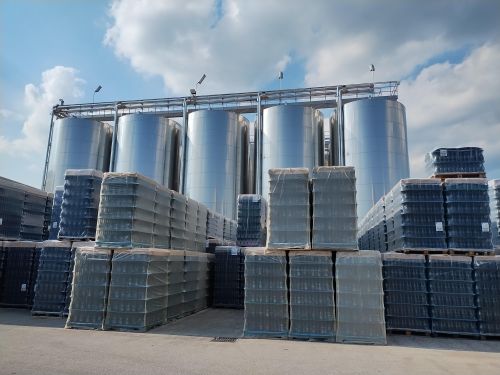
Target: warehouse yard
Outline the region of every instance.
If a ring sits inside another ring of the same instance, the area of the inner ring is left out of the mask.
[[[342,345],[330,343],[256,339],[239,339],[233,343],[212,341],[214,337],[241,337],[243,326],[243,310],[208,309],[191,316],[152,330],[147,333],[139,333],[64,329],[64,320],[59,318],[32,317],[29,311],[13,309],[0,309],[0,374],[28,374],[50,375],[57,374],[175,374],[179,373],[198,374],[257,374],[264,373],[287,374],[427,374],[475,374],[479,375],[498,374],[500,366],[500,340],[479,340],[443,337],[388,335],[388,346],[358,345]]]

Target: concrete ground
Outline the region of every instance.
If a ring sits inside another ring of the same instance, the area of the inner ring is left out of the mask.
[[[432,375],[436,374],[477,375],[500,374],[500,341],[394,335],[388,336],[388,346],[355,345],[281,340],[249,339],[239,339],[234,343],[211,342],[214,336],[241,337],[244,312],[235,310],[209,309],[194,315],[144,333],[105,332],[70,329],[63,329],[65,321],[59,318],[32,317],[27,310],[0,309],[0,374],[16,375],[29,374],[45,375],[68,374],[124,374],[215,374],[219,375],[270,374],[358,374],[408,375],[413,374]]]

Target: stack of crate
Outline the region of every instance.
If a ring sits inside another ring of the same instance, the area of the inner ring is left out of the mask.
[[[445,180],[444,187],[445,196],[446,228],[448,239],[448,247],[451,249],[462,249],[487,250],[492,249],[492,243],[490,223],[490,213],[488,187],[488,183],[486,179],[478,178],[451,178]]]
[[[365,250],[377,250],[381,252],[387,251],[387,244],[386,231],[387,233],[385,214],[385,197],[383,196],[368,212],[361,221],[358,233],[358,240],[359,248]]]
[[[238,196],[237,219],[237,246],[254,247],[265,246],[266,234],[266,202],[262,196],[257,194],[244,194]]]
[[[58,237],[60,221],[61,211],[62,199],[64,191],[64,186],[57,186],[55,189],[53,205],[51,215],[49,234],[49,240],[56,240]]]
[[[154,248],[163,248],[167,249],[170,248],[170,240],[171,232],[170,234],[171,216],[171,191],[168,189],[158,185],[156,190],[155,207],[155,219],[153,239]]]
[[[95,242],[91,241],[84,241],[80,242],[72,242],[71,247],[71,253],[69,269],[69,274],[66,293],[65,307],[62,315],[67,316],[69,312],[70,302],[71,304],[72,283],[74,274],[75,256],[77,249],[81,247],[91,247],[95,246]]]
[[[466,335],[478,335],[478,324],[476,298],[474,283],[474,275],[471,258],[465,256],[431,255],[429,257],[428,269],[432,332],[439,333],[459,334]]]
[[[312,245],[313,249],[357,250],[356,180],[354,167],[317,167],[313,169],[312,178]]]
[[[208,211],[206,207],[202,204],[198,202],[198,207],[196,227],[195,244],[195,251],[205,252],[207,236],[206,237],[207,225],[207,219]]]
[[[443,193],[440,179],[403,179],[398,182],[385,197],[385,212],[387,232],[387,246],[389,251],[408,249],[421,249],[436,248],[443,249],[447,247],[446,241]]]
[[[477,301],[478,305],[479,327],[479,331],[482,336],[500,336],[500,256],[478,256],[474,258],[474,273],[476,284]]]
[[[215,256],[212,254],[200,253],[196,253],[198,258],[198,263],[199,263],[195,297],[194,304],[194,312],[199,311],[206,308],[210,305],[211,299],[211,292],[210,290],[212,285],[211,270],[213,269],[213,265]]]
[[[207,238],[215,240],[222,241],[224,236],[224,217],[221,215],[209,209],[207,217]]]
[[[25,194],[24,190],[16,182],[0,177],[0,238],[8,240],[20,239],[21,224],[23,215],[23,210]]]
[[[70,275],[71,271],[72,244],[68,241],[62,241],[51,240],[42,242],[38,271],[35,288],[35,293],[32,311],[33,315],[46,314],[63,315],[66,305],[68,287],[68,283],[71,283]]]
[[[66,326],[68,328],[81,328],[102,329],[107,307],[107,302],[111,269],[111,262],[113,250],[93,247],[81,247],[76,250],[72,284],[71,301]]]
[[[168,261],[169,251],[153,249],[133,249],[129,250],[115,250],[112,259],[111,279],[109,287],[109,294],[104,328],[109,329],[139,331],[145,331],[165,323],[167,316],[167,287]]]
[[[196,232],[198,213],[198,202],[197,202],[190,198],[187,198],[186,213],[186,243],[185,250],[194,251],[197,249],[196,238]]]
[[[300,338],[310,338],[333,339],[335,335],[335,306],[332,257],[330,252],[306,251],[289,251],[290,302],[290,336]]]
[[[243,308],[244,306],[244,254],[241,248],[236,246],[217,246],[215,250],[215,264],[214,287],[214,307],[239,308]]]
[[[65,171],[65,180],[64,189],[61,206],[61,212],[58,238],[63,239],[94,239],[96,230],[98,212],[101,186],[103,176],[101,171],[89,169],[79,170],[70,170]]]
[[[183,314],[187,315],[203,309],[208,306],[208,295],[210,286],[209,267],[209,262],[213,262],[213,255],[196,252],[186,251],[184,261],[184,275],[183,300]]]
[[[3,246],[4,258],[3,265],[4,263],[2,282],[2,288],[0,291],[0,305],[8,307],[19,307],[26,308],[30,306],[30,299],[31,295],[30,290],[33,290],[36,279],[33,278],[33,269],[39,267],[35,262],[35,253],[36,243],[29,241],[4,241]]]
[[[155,222],[155,215],[156,183],[149,179],[136,173],[105,173],[102,185],[96,236],[96,244],[101,247],[153,247],[153,237]]]
[[[181,194],[174,191],[172,191],[171,201],[170,234],[170,241],[171,243],[170,248],[178,250],[184,250],[186,247],[187,236],[186,229],[187,201],[187,198]]]
[[[337,327],[336,336],[336,342],[386,344],[386,331],[384,315],[384,298],[381,255],[379,251],[366,250],[357,252],[340,252],[336,254],[336,266],[335,270],[336,278]]]
[[[308,169],[302,168],[290,168],[286,169],[269,169],[269,214],[267,247],[271,249],[310,249],[310,230],[309,177]]]
[[[440,176],[448,174],[485,173],[483,150],[477,147],[463,147],[461,148],[439,148],[426,155],[427,170],[434,176]]]
[[[245,251],[245,286],[244,335],[256,337],[266,336],[275,337],[287,337],[289,326],[288,303],[287,272],[287,259],[285,251],[266,251],[262,248],[247,248]]]
[[[184,279],[184,256],[185,252],[180,250],[171,250],[168,260],[167,289],[168,296],[167,301],[167,320],[169,321],[183,315],[183,301]]]
[[[427,332],[431,332],[428,297],[426,269],[426,260],[424,255],[413,254],[385,253],[383,259],[384,299],[386,325],[387,329],[404,331]]]
[[[492,243],[498,254],[500,253],[500,200],[500,179],[499,179],[489,181],[490,208],[491,229],[492,233]]]

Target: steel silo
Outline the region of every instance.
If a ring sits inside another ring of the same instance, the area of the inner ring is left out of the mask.
[[[185,184],[184,193],[189,197],[203,204],[208,208],[231,218],[236,218],[236,205],[237,195],[243,191],[242,182],[242,167],[246,162],[242,160],[243,154],[241,148],[243,132],[242,127],[248,126],[248,120],[236,113],[219,110],[200,110],[188,114],[188,123],[185,168]]]
[[[48,192],[54,192],[55,186],[64,185],[64,174],[67,169],[96,169],[104,172],[108,171],[110,159],[112,135],[112,129],[110,125],[90,119],[80,118],[65,118],[54,121],[53,135],[45,189]]]
[[[167,187],[173,189],[177,188],[176,175],[176,165],[178,156],[177,141],[177,135],[179,126],[175,121],[153,114],[136,113],[125,115],[119,118],[116,138],[114,172],[136,172],[146,176]]]
[[[311,171],[313,167],[323,165],[324,154],[323,139],[323,116],[321,112],[310,107],[298,105],[278,105],[263,110],[262,161],[261,184],[263,196],[267,199],[269,190],[269,179],[268,170],[274,168],[285,168],[306,167]]]
[[[330,137],[329,154],[329,165],[336,166],[340,165],[339,160],[339,149],[340,145],[339,143],[338,124],[335,112],[333,113],[329,120]]]
[[[407,132],[405,108],[402,104],[393,99],[383,98],[370,98],[344,104],[345,164],[355,167],[356,175],[358,214],[359,222],[373,205],[401,179],[409,177],[409,162],[407,142]]]

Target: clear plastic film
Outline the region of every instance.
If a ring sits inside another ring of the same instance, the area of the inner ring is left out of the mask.
[[[479,330],[481,335],[486,336],[496,336],[500,335],[500,317],[499,313],[500,309],[500,256],[475,256],[473,265],[474,271],[474,276],[476,283],[476,287],[479,322]]]
[[[287,337],[289,328],[288,303],[287,272],[287,259],[285,251],[267,251],[263,248],[245,248],[245,286],[244,319],[244,335],[250,337]]]
[[[491,227],[492,237],[492,241],[493,245],[496,250],[497,254],[500,254],[500,198],[500,179],[499,179],[489,181],[490,212]]]
[[[491,222],[490,221],[490,207],[488,191],[488,183],[486,179],[478,178],[447,178],[444,184],[447,229],[448,245],[450,249],[482,249],[487,250],[492,249]]]
[[[49,240],[53,240],[57,239],[59,230],[60,219],[61,211],[62,199],[64,190],[64,186],[57,186],[55,189],[53,204],[52,208],[51,217],[49,224]]]
[[[171,235],[171,248],[178,250],[184,250],[186,247],[187,234],[186,232],[187,198],[183,195],[179,193],[172,191],[171,210],[171,227],[170,231]]]
[[[357,243],[356,186],[356,180],[354,167],[317,167],[313,169],[312,180],[312,219],[313,223],[312,234],[312,249],[331,249],[354,250],[358,248]]]
[[[195,246],[195,250],[201,252],[205,252],[206,247],[207,233],[207,227],[208,211],[207,207],[200,203],[198,203],[197,219],[196,224]]]
[[[387,251],[386,227],[385,212],[385,197],[382,197],[368,212],[359,224],[358,241],[359,248],[365,250],[376,250],[382,252]]]
[[[366,250],[357,252],[340,252],[336,254],[336,264],[335,268],[336,278],[337,325],[336,336],[336,342],[386,344],[386,332],[384,312],[384,300],[381,253],[377,251]]]
[[[269,169],[269,183],[270,185],[267,229],[268,233],[267,247],[271,249],[310,249],[310,231],[309,176],[308,169],[304,168],[288,168],[286,169]]]
[[[215,251],[214,299],[214,307],[237,308],[244,308],[244,254],[241,248],[237,246],[216,246]]]
[[[461,148],[438,148],[427,154],[425,158],[427,171],[429,175],[435,175],[469,173],[485,173],[483,150],[478,147],[463,147]]]
[[[215,255],[197,252],[187,251],[185,252],[184,267],[184,277],[183,290],[182,307],[184,315],[188,315],[206,308],[207,306],[208,308],[210,284],[210,263],[213,263]]]
[[[335,306],[332,252],[300,251],[289,252],[290,324],[290,336],[301,338],[320,338],[331,339],[335,337]]]
[[[71,296],[71,300],[68,317],[66,323],[66,328],[79,328],[102,329],[106,312],[111,268],[111,262],[113,250],[93,247],[81,247],[76,249]]]
[[[253,247],[265,246],[266,238],[266,225],[267,207],[265,199],[261,195],[255,194],[243,194],[238,196],[237,221],[237,242],[238,246]]]

